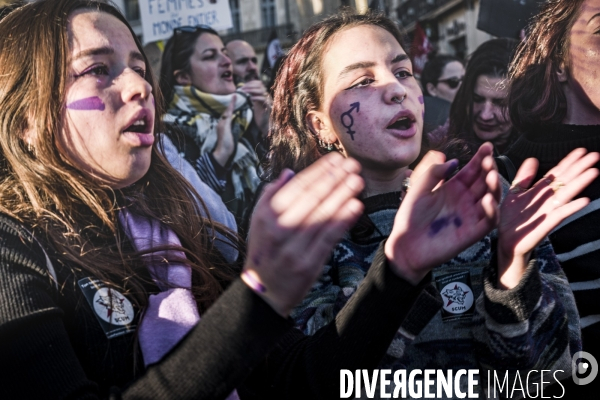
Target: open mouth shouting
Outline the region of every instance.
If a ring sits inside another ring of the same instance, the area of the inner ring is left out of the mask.
[[[226,71],[221,74],[221,78],[225,80],[230,81],[234,78],[233,77],[232,71],[228,71],[230,70]]]
[[[153,122],[150,113],[146,110],[142,110],[135,115],[127,127],[123,131],[123,135],[140,146],[150,146],[154,143],[153,126]]]
[[[416,119],[413,113],[408,110],[403,110],[396,115],[388,124],[386,128],[391,131],[396,135],[402,138],[410,138],[416,134],[416,127],[415,125]]]

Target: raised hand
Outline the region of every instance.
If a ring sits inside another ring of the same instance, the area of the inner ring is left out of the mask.
[[[253,106],[254,119],[261,132],[265,138],[268,133],[269,123],[269,119],[271,111],[271,105],[272,101],[262,81],[258,80],[253,80],[246,83],[239,89],[249,95]]]
[[[228,106],[221,116],[217,124],[217,143],[213,152],[213,156],[220,165],[224,167],[235,150],[236,144],[235,144],[231,128],[233,113],[236,102],[236,95],[234,94],[229,105]]]
[[[493,148],[491,144],[485,143],[467,165],[451,179],[447,180],[459,165],[455,159],[443,164],[445,157],[440,153],[433,153],[425,157],[422,162],[432,165],[426,169],[417,165],[411,177],[411,187],[403,200],[395,219],[394,226],[385,246],[385,252],[390,264],[397,274],[415,285],[434,267],[452,258],[494,229],[498,219],[497,209],[501,191],[498,177],[492,156]]]
[[[361,165],[353,159],[346,159],[336,152],[325,156],[295,176],[290,170],[284,170],[278,180],[267,186],[255,209],[250,226],[247,258],[242,277],[247,284],[252,287],[281,315],[287,316],[293,307],[300,302],[320,273],[334,246],[362,213],[363,205],[355,196],[364,188],[364,182],[358,174]]]
[[[500,288],[512,288],[518,284],[525,270],[532,251],[561,221],[589,204],[589,199],[583,198],[570,201],[598,176],[598,170],[591,167],[600,160],[599,153],[589,153],[584,149],[576,149],[568,155],[542,179],[529,189],[538,169],[537,159],[526,159],[516,175],[510,190],[503,202],[500,211],[500,222],[498,228],[498,283]]]

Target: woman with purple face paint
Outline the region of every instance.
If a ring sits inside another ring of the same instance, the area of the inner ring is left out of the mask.
[[[403,265],[405,261],[380,249],[355,299],[314,336],[305,336],[286,319],[318,276],[335,243],[362,213],[363,204],[354,197],[365,187],[358,162],[337,154],[327,155],[296,175],[288,170],[266,189],[254,212],[247,249],[248,260],[241,269],[224,262],[217,233],[235,243],[235,234],[205,215],[211,214],[199,194],[169,165],[156,137],[161,127],[155,106],[161,103],[148,62],[130,26],[116,8],[102,1],[72,0],[42,0],[19,7],[0,23],[0,334],[0,358],[5,366],[0,377],[0,397],[9,399],[82,398],[235,399],[250,391],[260,398],[334,398],[339,391],[339,369],[374,369],[415,300],[421,295],[435,303],[418,282],[420,275],[401,277],[388,264]],[[459,221],[473,230],[442,248],[447,257],[453,256],[493,225],[496,218],[497,182],[485,150],[454,180],[456,189],[473,188],[446,204],[454,207],[466,198],[481,212],[472,217],[459,210],[453,221],[436,222],[439,226]],[[425,173],[410,195],[417,203],[452,166],[441,163]],[[359,135],[358,107],[349,111],[346,124]],[[408,235],[398,235],[397,244],[406,241]],[[242,383],[256,367],[247,386]],[[418,233],[425,239],[430,230]]]
[[[333,150],[360,162],[365,185],[361,198],[366,209],[361,218],[336,247],[320,279],[292,315],[299,329],[311,335],[335,318],[340,309],[360,291],[362,281],[378,248],[383,248],[394,272],[415,285],[431,282],[430,290],[443,299],[443,309],[428,313],[428,300],[418,301],[393,340],[380,367],[396,369],[480,369],[480,393],[487,387],[485,370],[509,371],[511,380],[518,371],[525,374],[534,369],[545,369],[564,377],[570,373],[570,356],[580,348],[573,295],[546,236],[560,221],[586,205],[587,199],[570,200],[599,174],[592,166],[599,158],[597,153],[574,152],[554,168],[549,176],[532,185],[536,165],[532,163],[518,173],[528,177],[512,189],[493,172],[492,145],[483,143],[473,160],[455,175],[457,160],[445,162],[443,154],[429,152],[411,175],[408,166],[419,156],[423,123],[422,93],[412,73],[411,61],[402,47],[400,30],[389,20],[377,15],[336,15],[310,28],[288,54],[275,86],[269,171],[274,178],[286,167],[299,172]],[[483,188],[480,184],[469,185],[475,164],[482,164],[486,182],[504,195],[497,226],[478,222],[486,210],[486,201],[472,201]],[[468,237],[469,248],[457,256],[445,247]],[[424,177],[424,171],[437,170],[440,175]],[[468,381],[464,375],[460,386],[465,393]],[[560,175],[561,187],[552,177]]]

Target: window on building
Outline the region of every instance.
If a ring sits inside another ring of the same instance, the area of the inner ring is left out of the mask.
[[[261,7],[262,23],[263,27],[273,27],[277,25],[276,16],[276,9],[275,0],[261,0]]]
[[[140,17],[139,4],[138,0],[125,0],[124,4],[125,10],[125,16],[128,21],[136,21],[140,20]]]
[[[230,31],[232,33],[236,33],[241,31],[240,14],[239,0],[229,0],[229,3],[231,12],[233,27]]]

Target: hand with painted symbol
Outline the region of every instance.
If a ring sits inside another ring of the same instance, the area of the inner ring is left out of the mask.
[[[237,96],[233,94],[231,101],[217,122],[217,143],[212,155],[220,165],[224,167],[235,149],[236,144],[235,144],[231,128],[234,108],[236,103]]]
[[[404,198],[394,222],[394,226],[385,246],[385,252],[392,267],[398,275],[414,284],[418,283],[434,267],[452,258],[490,232],[497,223],[498,216],[497,209],[500,198],[500,188],[499,179],[494,167],[491,144],[487,143],[482,146],[468,164],[454,176],[458,163],[455,159],[444,163],[445,156],[438,152],[429,152],[421,162],[426,168],[418,166],[412,175],[410,189]]]
[[[340,154],[332,153],[325,156],[295,176],[291,170],[284,170],[278,179],[267,187],[257,205],[250,226],[247,259],[243,279],[252,288],[261,287],[265,289],[257,291],[277,312],[284,316],[288,315],[294,305],[299,303],[320,273],[335,244],[343,234],[359,217],[363,208],[362,203],[354,197],[364,188],[364,182],[358,174],[360,167],[356,160],[343,158]]]
[[[538,169],[538,161],[533,158],[525,160],[518,171],[500,210],[500,221],[498,229],[498,282],[500,287],[510,289],[518,284],[526,268],[532,251],[547,235],[566,218],[585,207],[590,201],[586,198],[573,199],[599,175],[598,170],[591,167],[600,160],[600,154],[594,152],[588,153],[584,148],[574,150],[563,159],[539,181],[530,187]]]

